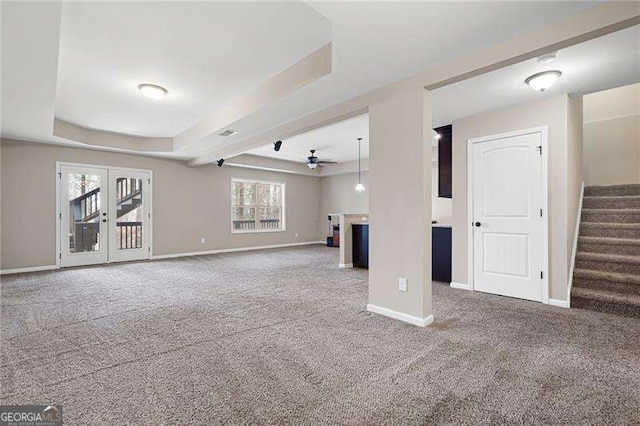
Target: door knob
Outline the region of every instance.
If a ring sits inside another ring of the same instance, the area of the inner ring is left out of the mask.
[[[475,226],[478,227],[482,226],[481,225],[481,222],[475,222]]]
[[[103,219],[102,222],[105,223],[107,222],[107,219]]]
[[[105,216],[108,214],[105,212],[103,212],[102,215]]]

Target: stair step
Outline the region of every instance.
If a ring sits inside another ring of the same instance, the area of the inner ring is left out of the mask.
[[[609,238],[605,237],[593,237],[581,236],[578,240],[578,251],[583,252],[609,254],[640,256],[640,239]]]
[[[636,208],[640,208],[640,196],[636,195],[631,196],[585,196],[583,199],[583,208],[592,209],[617,209]]]
[[[618,273],[640,275],[640,256],[631,256],[583,252],[578,252],[576,255],[575,269],[585,269]]]
[[[623,294],[635,294],[640,295],[640,276],[636,275],[624,274],[601,271],[581,269],[575,269],[573,277],[573,288],[587,288],[608,291]]]
[[[571,307],[574,308],[586,309],[620,315],[633,318],[640,318],[640,295],[632,294],[621,294],[613,292],[587,288],[572,287]]]
[[[635,196],[640,195],[640,184],[625,184],[623,185],[597,186],[589,186],[585,188],[585,196]]]
[[[619,223],[640,223],[640,209],[591,209],[583,208],[581,218],[582,222]]]
[[[583,222],[580,226],[580,230],[579,235],[582,236],[605,237],[615,238],[640,239],[640,224],[628,223],[613,223],[591,222]]]

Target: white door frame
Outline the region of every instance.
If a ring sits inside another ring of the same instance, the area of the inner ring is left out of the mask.
[[[95,168],[130,171],[149,173],[150,182],[149,187],[149,197],[148,218],[149,224],[148,228],[149,246],[149,259],[153,258],[153,171],[146,169],[140,169],[106,165],[56,161],[56,172],[55,176],[56,188],[56,213],[55,217],[56,229],[56,268],[61,268],[61,259],[62,253],[60,227],[61,207],[61,166],[82,167]],[[109,258],[106,263],[110,263]]]
[[[538,133],[541,137],[542,155],[542,171],[541,175],[542,183],[542,189],[541,193],[543,214],[542,215],[542,268],[543,272],[541,281],[542,295],[542,303],[549,304],[549,260],[548,255],[549,235],[548,231],[549,227],[548,218],[548,126],[541,126],[532,128],[475,138],[467,140],[467,220],[467,249],[468,260],[467,269],[469,290],[474,291],[474,244],[472,220],[474,216],[473,207],[474,194],[473,177],[473,148],[474,144],[493,140]]]

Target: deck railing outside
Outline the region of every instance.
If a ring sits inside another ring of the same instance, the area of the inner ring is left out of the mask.
[[[233,230],[256,230],[256,220],[233,220]],[[259,222],[259,229],[280,229],[280,219],[261,219]]]

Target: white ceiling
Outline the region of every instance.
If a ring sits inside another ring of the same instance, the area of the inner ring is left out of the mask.
[[[174,136],[224,105],[234,97],[247,92],[329,42],[331,38],[330,22],[303,2],[238,3],[226,2],[63,2],[62,7],[59,68],[57,85],[56,116],[62,120],[90,128],[149,137]],[[158,84],[168,89],[169,95],[160,102],[143,98],[136,87],[142,83]]]
[[[363,137],[361,155],[364,160],[369,157],[368,142],[369,122],[367,113],[359,116],[289,138],[284,140],[279,152],[274,151],[272,144],[246,152],[250,154],[299,162],[305,162],[312,148],[316,150],[316,156],[324,160],[332,160],[340,163],[358,159],[358,137]]]
[[[432,96],[433,127],[451,124],[454,120],[480,113],[564,93],[574,95],[590,93],[640,81],[640,25],[558,51],[557,60],[543,64],[530,60],[433,91]],[[368,115],[361,116],[288,139],[280,152],[274,152],[271,144],[248,152],[252,154],[295,161],[304,161],[309,149],[317,148],[322,156],[326,155],[339,162],[357,160],[357,145],[352,142],[359,135],[368,135]],[[525,78],[542,70],[559,69],[564,73],[557,84],[543,93],[535,91],[524,83]],[[368,144],[363,158],[368,158]]]
[[[283,124],[352,98],[386,84],[401,80],[429,67],[443,63],[452,58],[508,39],[519,33],[551,23],[594,5],[594,2],[489,2],[309,2],[311,6],[330,20],[332,24],[333,52],[333,70],[331,74],[246,118],[234,123],[234,128],[242,132],[237,136],[250,135]]]
[[[0,2],[1,58],[0,62],[1,68],[1,133],[3,137],[32,140],[38,142],[46,142],[52,140],[53,118],[55,110],[56,78],[58,63],[58,34],[60,30],[60,5],[53,2],[48,3],[38,2],[7,2]],[[25,55],[25,49],[38,54]]]
[[[433,127],[452,124],[453,120],[546,97],[556,96],[560,94],[579,95],[635,83],[640,81],[640,26],[636,26],[558,51],[556,60],[546,64],[539,63],[534,59],[434,90],[432,96]],[[523,82],[528,76],[545,70],[560,70],[563,74],[556,84],[543,93],[537,92]]]
[[[21,27],[39,36],[40,44],[29,43],[30,38],[3,33],[3,60],[5,50],[21,53],[11,61],[3,61],[3,87],[34,87],[32,74],[21,71],[29,54],[44,60],[43,50],[54,52],[60,36],[60,55],[54,67],[48,58],[37,77],[41,81],[51,82],[56,89],[55,110],[58,118],[88,127],[147,136],[172,136],[251,89],[332,39],[333,48],[333,69],[331,74],[232,123],[239,133],[227,140],[232,144],[287,123],[469,52],[510,39],[514,35],[558,21],[591,6],[593,2],[318,2],[249,3],[225,2],[63,2],[61,17],[39,13],[61,23],[61,32],[57,34],[54,25],[30,25],[37,12],[25,16],[11,15],[7,19],[18,19],[15,29]],[[2,136],[22,137],[58,143],[70,143],[39,130],[38,138],[29,133],[30,129],[51,127],[53,117],[21,116],[21,121],[4,114]],[[171,93],[159,103],[151,103],[140,96],[134,86],[143,81],[164,85]],[[194,158],[212,149],[211,142],[203,139],[178,151],[156,154],[176,158]],[[27,111],[40,109],[45,100],[32,96],[6,98],[3,90],[2,100]],[[37,2],[31,8],[44,7],[45,2]],[[6,16],[3,2],[3,21]]]

